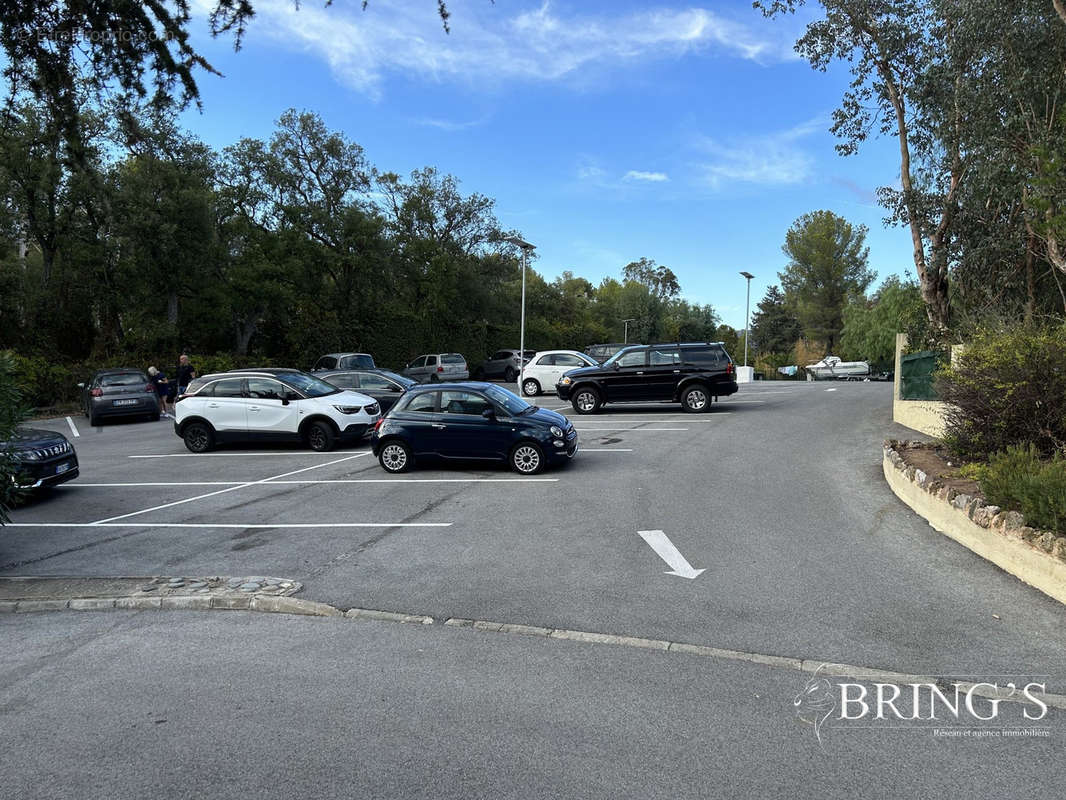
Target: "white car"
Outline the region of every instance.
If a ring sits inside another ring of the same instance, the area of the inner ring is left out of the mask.
[[[539,394],[546,390],[551,392],[565,372],[577,368],[599,365],[589,355],[573,350],[553,350],[536,352],[523,369],[522,376],[522,393],[530,396]]]
[[[381,415],[377,400],[354,391],[340,389],[307,373],[286,369],[235,370],[196,378],[175,402],[175,433],[183,439],[188,449],[195,453],[207,452],[220,442],[271,441],[302,441],[315,451],[330,451],[338,440],[358,441],[371,432]]]

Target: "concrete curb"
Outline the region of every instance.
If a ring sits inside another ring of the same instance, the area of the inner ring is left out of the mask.
[[[323,617],[343,617],[344,612],[328,604],[285,596],[249,595],[235,596],[173,595],[161,597],[72,598],[67,600],[34,600],[0,601],[0,613],[29,613],[61,611],[65,610],[84,611],[135,610],[142,611],[188,611],[235,610]]]
[[[1053,533],[1037,531],[1024,525],[1024,518],[1014,512],[1002,512],[998,507],[986,505],[982,500],[941,487],[922,471],[908,466],[896,450],[893,442],[886,441],[884,446],[883,471],[887,483],[895,494],[934,528],[1009,573],[1060,602],[1066,604],[1066,562],[1050,553],[1062,554],[1063,545]],[[1032,542],[1040,543],[1039,550]]]

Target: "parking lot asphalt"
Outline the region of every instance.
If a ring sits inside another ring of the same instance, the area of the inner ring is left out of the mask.
[[[81,477],[16,511],[0,540],[0,575],[273,575],[303,582],[304,596],[336,605],[622,634],[924,674],[1047,674],[1049,692],[1066,689],[1066,633],[1061,606],[933,530],[893,496],[881,477],[881,439],[915,435],[891,422],[890,384],[755,383],[703,414],[685,414],[673,405],[618,406],[588,418],[569,413],[581,435],[581,452],[571,464],[527,479],[501,469],[429,468],[389,477],[363,445],[321,454],[290,446],[229,448],[201,456],[189,455],[168,422],[112,423],[95,429],[76,418]],[[675,575],[638,532],[660,529],[700,575],[691,580]],[[538,404],[569,412],[556,397],[541,397]],[[68,431],[66,420],[38,425]]]

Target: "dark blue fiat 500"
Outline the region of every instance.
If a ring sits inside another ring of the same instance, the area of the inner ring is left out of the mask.
[[[490,383],[456,383],[408,390],[377,426],[372,437],[372,449],[385,470],[392,473],[404,472],[418,460],[506,461],[516,472],[527,475],[538,473],[547,465],[572,459],[578,450],[578,436],[569,420],[561,414],[531,405],[510,391]]]

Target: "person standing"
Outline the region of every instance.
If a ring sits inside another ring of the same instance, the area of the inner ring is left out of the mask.
[[[184,353],[180,355],[177,376],[177,395],[184,394],[190,382],[198,376],[194,367],[190,362],[188,355]]]
[[[149,366],[148,371],[149,379],[155,389],[160,406],[161,414],[164,418],[168,416],[167,400],[172,397],[173,389],[164,373],[163,373],[154,366]]]

